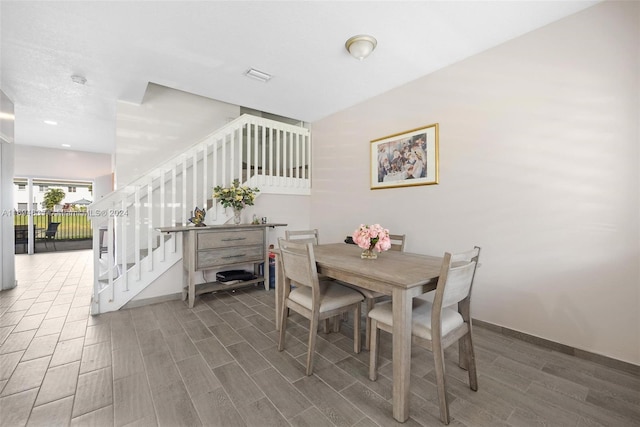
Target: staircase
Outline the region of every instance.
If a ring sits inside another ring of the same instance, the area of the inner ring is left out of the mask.
[[[181,233],[161,234],[155,229],[168,226],[187,225],[195,207],[207,208],[206,221],[207,225],[222,224],[234,217],[231,209],[226,210],[211,198],[216,185],[229,186],[235,178],[248,186],[260,188],[258,196],[266,194],[310,195],[310,137],[308,129],[245,114],[215,132],[177,156],[155,168],[126,186],[113,192],[91,205],[89,210],[93,229],[94,269],[94,288],[91,314],[96,314],[118,310],[182,259]]]

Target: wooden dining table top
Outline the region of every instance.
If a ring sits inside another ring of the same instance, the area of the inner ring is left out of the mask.
[[[418,293],[425,292],[435,287],[442,263],[442,257],[438,257],[390,250],[378,254],[378,259],[361,259],[362,249],[356,245],[340,243],[322,244],[314,246],[314,252],[319,272],[339,280],[343,280],[362,287],[390,295],[394,287],[405,289],[423,287]]]

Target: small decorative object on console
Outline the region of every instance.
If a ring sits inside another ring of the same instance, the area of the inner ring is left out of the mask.
[[[384,229],[380,224],[368,225],[361,224],[359,228],[355,230],[352,236],[353,241],[361,248],[364,249],[361,255],[361,258],[366,259],[377,259],[377,252],[387,251],[391,246],[391,242],[388,229]]]
[[[192,223],[197,227],[202,227],[207,225],[204,223],[204,219],[207,213],[203,210],[205,209],[200,209],[196,206],[193,212],[193,216],[188,220]]]

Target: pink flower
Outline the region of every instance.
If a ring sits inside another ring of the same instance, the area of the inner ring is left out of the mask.
[[[361,224],[358,229],[355,230],[352,236],[355,243],[361,248],[374,250],[380,252],[388,250],[391,246],[388,229],[383,228],[380,224],[368,225]]]

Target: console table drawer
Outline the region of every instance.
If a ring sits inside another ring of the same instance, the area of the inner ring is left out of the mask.
[[[229,247],[221,248],[214,250],[199,250],[196,255],[196,270],[205,269],[239,263],[252,262],[264,262],[265,252],[263,245]]]
[[[197,235],[197,250],[220,248],[226,248],[232,246],[248,246],[252,245],[263,244],[264,236],[264,231],[257,229],[255,230],[229,230],[210,232],[199,232]]]

